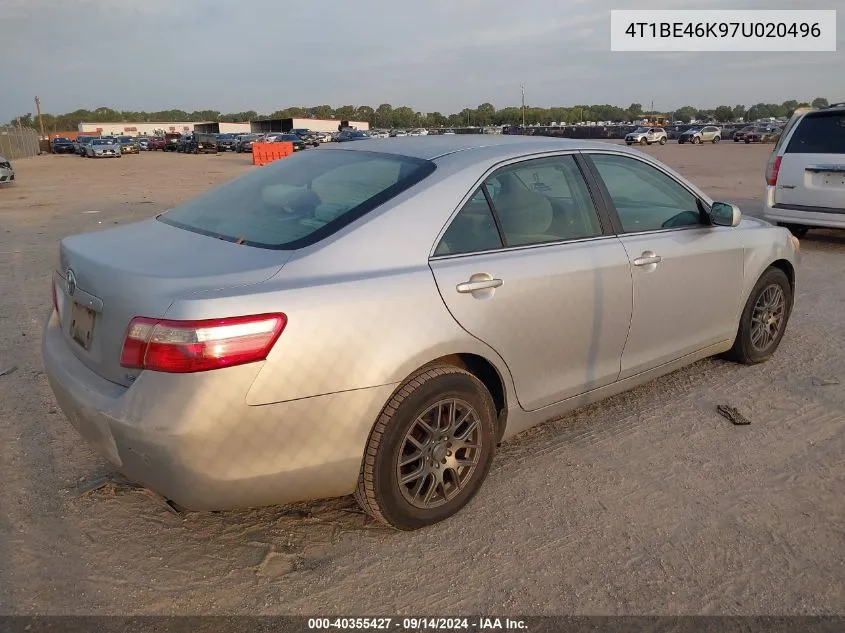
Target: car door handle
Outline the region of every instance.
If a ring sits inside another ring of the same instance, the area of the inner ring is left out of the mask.
[[[469,281],[458,284],[456,287],[457,292],[462,293],[471,293],[480,290],[497,288],[503,285],[503,280],[493,278],[495,279],[489,279],[473,281]]]
[[[633,260],[633,264],[636,266],[643,266],[653,264],[657,264],[662,261],[662,257],[656,254],[646,255],[645,253],[641,256]]]

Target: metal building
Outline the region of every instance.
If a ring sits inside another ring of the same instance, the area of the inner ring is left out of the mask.
[[[283,132],[289,132],[294,129],[307,129],[314,132],[337,132],[343,127],[361,130],[369,130],[369,123],[357,121],[343,121],[336,119],[292,118],[273,119],[250,121],[251,132],[256,133]]]

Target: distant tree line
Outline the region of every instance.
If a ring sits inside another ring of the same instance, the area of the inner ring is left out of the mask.
[[[396,107],[386,103],[375,107],[346,105],[339,107],[324,105],[312,107],[291,107],[263,115],[253,111],[227,113],[211,110],[188,112],[176,109],[153,112],[135,111],[120,111],[105,107],[89,110],[82,109],[61,115],[43,114],[43,123],[47,132],[77,130],[79,122],[154,122],[158,121],[189,122],[207,121],[242,122],[253,120],[285,118],[314,118],[364,121],[377,128],[447,127],[505,125],[520,125],[523,120],[523,110],[519,105],[498,109],[490,103],[484,103],[475,108],[466,108],[457,113],[421,112],[407,106]],[[568,124],[590,121],[631,121],[649,115],[639,103],[632,103],[627,108],[611,105],[581,105],[545,108],[526,106],[524,112],[524,123],[546,125],[553,123]],[[789,117],[797,107],[824,107],[829,104],[826,98],[818,97],[809,104],[791,100],[779,104],[760,103],[747,107],[743,105],[721,105],[713,109],[703,109],[692,106],[684,106],[673,111],[659,113],[687,123],[694,119],[713,119],[725,123],[742,119],[746,121],[772,117]],[[37,127],[38,123],[30,112],[12,120],[10,124]]]

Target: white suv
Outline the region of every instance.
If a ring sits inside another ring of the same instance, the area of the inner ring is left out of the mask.
[[[845,104],[837,104],[826,108],[815,110],[803,109],[796,112],[785,128],[769,158],[766,174],[767,190],[764,217],[769,221],[787,227],[798,237],[804,236],[811,227],[845,228]]]

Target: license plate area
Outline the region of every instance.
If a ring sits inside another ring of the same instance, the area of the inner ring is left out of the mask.
[[[96,313],[89,308],[73,301],[71,308],[70,321],[70,335],[73,340],[87,351],[90,350],[93,337]]]

